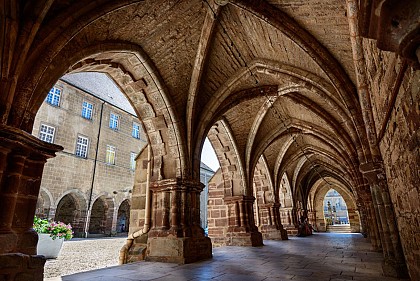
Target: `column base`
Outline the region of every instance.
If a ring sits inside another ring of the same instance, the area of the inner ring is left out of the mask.
[[[240,231],[233,231],[229,227],[227,235],[226,236],[226,245],[229,246],[252,246],[254,247],[263,246],[263,240],[262,233],[261,233],[257,231],[250,232]]]
[[[382,269],[385,276],[387,276],[397,278],[408,278],[408,273],[407,268],[405,263],[398,262],[391,258],[385,258],[383,262],[382,263]]]
[[[0,254],[0,280],[9,281],[19,280],[36,281],[43,281],[44,265],[46,260],[43,256],[33,255],[27,255],[19,253],[12,253],[8,254]]]
[[[145,260],[150,261],[164,262],[184,264],[195,262],[200,260],[212,258],[212,246],[210,238],[206,237],[188,237],[184,238],[168,237],[149,237],[147,243],[147,248]]]
[[[263,238],[263,239],[270,240],[288,240],[288,238],[287,231],[284,229],[278,229],[274,226],[263,226],[261,227],[261,231]]]

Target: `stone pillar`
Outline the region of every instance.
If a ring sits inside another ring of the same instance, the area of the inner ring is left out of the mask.
[[[263,244],[262,234],[258,230],[255,224],[253,208],[253,204],[256,198],[252,196],[245,196],[241,195],[239,196],[235,196],[225,197],[224,200],[225,203],[228,207],[228,226],[226,234],[226,245],[231,246],[262,246]]]
[[[273,240],[288,240],[287,231],[282,227],[279,209],[280,205],[279,203],[267,203],[259,205],[261,217],[261,222],[260,230],[264,239]]]
[[[152,182],[150,188],[152,195],[152,216],[151,214],[152,227],[148,234],[146,260],[154,261],[171,262],[185,264],[212,257],[212,247],[210,239],[204,235],[204,231],[200,225],[200,193],[205,186],[199,182],[179,179],[179,177],[174,179],[168,179]]]
[[[384,256],[384,260],[382,265],[383,271],[386,276],[401,277],[407,277],[408,275],[399,235],[396,223],[396,219],[388,190],[384,171],[381,163],[376,162],[374,163],[369,162],[361,165],[360,169],[363,175],[369,181],[373,201],[373,205],[375,212],[376,221],[383,251]]]
[[[294,220],[295,216],[294,214],[295,214],[294,208],[290,207],[284,208],[282,207],[279,209],[281,221],[283,222],[283,227],[287,232],[288,235],[296,235],[298,230],[297,225]]]
[[[378,220],[376,217],[375,210],[373,202],[368,202],[367,209],[367,219],[369,222],[369,228],[368,226],[371,244],[374,251],[382,251],[382,247],[381,240],[379,232],[377,220]]]
[[[46,143],[19,129],[0,124],[0,242],[0,279],[9,281],[16,280],[43,280],[43,267],[46,260],[41,256],[36,256],[36,250],[38,235],[32,228],[44,165],[47,159],[55,156],[55,153],[63,148],[53,144]]]
[[[347,209],[349,221],[352,234],[353,233],[360,233],[361,231],[361,227],[359,223],[360,219],[359,215],[356,209],[352,208],[349,208]]]

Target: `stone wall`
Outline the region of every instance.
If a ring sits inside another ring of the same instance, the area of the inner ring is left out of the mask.
[[[419,174],[420,152],[420,72],[409,65],[404,66],[405,62],[393,53],[378,51],[374,41],[364,39],[366,65],[369,75],[373,111],[380,149],[384,163],[388,186],[397,220],[400,237],[411,279],[420,281],[420,237],[419,233],[420,217],[420,178]],[[395,101],[392,99],[395,93]]]

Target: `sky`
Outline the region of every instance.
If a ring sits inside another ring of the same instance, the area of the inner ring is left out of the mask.
[[[206,138],[204,143],[202,152],[201,157],[201,161],[215,171],[220,167],[218,160],[213,148],[210,143],[208,139]]]

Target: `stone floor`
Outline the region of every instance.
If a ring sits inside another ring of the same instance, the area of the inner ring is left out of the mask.
[[[347,234],[317,233],[313,236],[301,238],[292,236],[288,241],[264,241],[265,247],[229,247],[213,248],[213,259],[185,265],[171,264],[152,262],[142,262],[119,266],[59,277],[44,279],[50,281],[103,281],[166,280],[170,281],[193,280],[201,281],[212,280],[227,280],[249,281],[262,280],[266,281],[277,280],[336,280],[382,281],[401,280],[382,276],[381,271],[382,254],[370,251],[370,244],[359,234]]]

